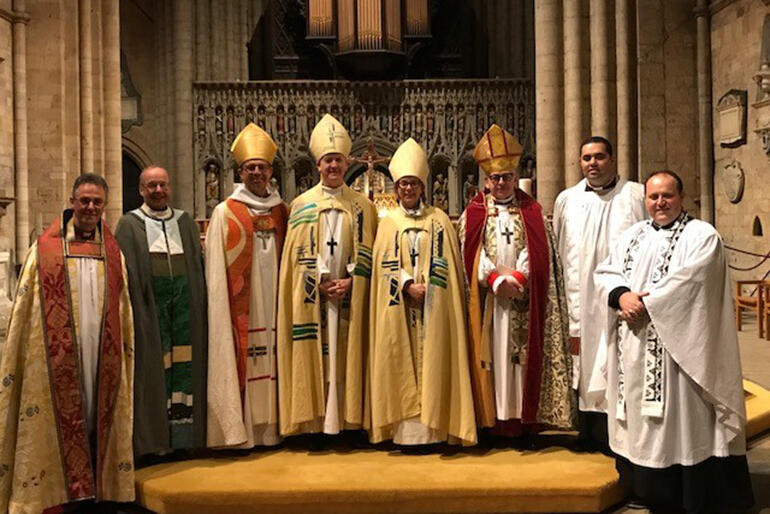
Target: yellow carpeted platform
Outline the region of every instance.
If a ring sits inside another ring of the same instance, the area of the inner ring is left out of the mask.
[[[747,422],[746,430],[747,438],[751,438],[770,429],[770,391],[755,383],[744,379],[743,384],[746,404]]]
[[[156,465],[137,471],[137,502],[149,509],[165,514],[214,513],[347,513],[390,512],[394,513],[485,512],[598,512],[622,500],[613,460],[600,454],[577,454],[558,447],[550,447],[527,453],[511,449],[465,450],[452,455],[404,455],[399,452],[369,450],[311,453],[296,449],[275,450],[234,457],[222,457]]]
[[[565,512],[599,512],[619,502],[623,496],[612,459],[599,454],[575,453],[555,445],[534,451],[470,448],[443,455],[405,455],[397,451],[339,449],[312,453],[298,447],[155,465],[137,471],[137,503],[162,514],[218,513],[408,513]],[[770,391],[745,379],[748,438],[770,429]],[[557,443],[565,437],[543,435],[541,441]]]

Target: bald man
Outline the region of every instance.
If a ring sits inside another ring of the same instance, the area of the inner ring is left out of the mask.
[[[137,457],[203,447],[206,443],[206,381],[207,343],[206,293],[199,230],[189,213],[170,207],[171,190],[168,172],[161,167],[152,166],[142,171],[138,190],[145,201],[142,206],[124,215],[118,223],[115,236],[125,256],[131,301],[134,312],[136,339],[136,363],[134,433],[134,452]]]

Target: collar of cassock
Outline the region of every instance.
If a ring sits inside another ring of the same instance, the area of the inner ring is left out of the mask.
[[[494,199],[494,204],[500,206],[507,206],[512,204],[515,198],[515,193],[509,197],[505,199],[499,200],[498,199]]]
[[[143,203],[140,208],[147,216],[159,220],[167,220],[173,217],[173,210],[168,206],[163,210],[157,211],[148,206],[146,203]]]
[[[324,195],[328,196],[332,196],[336,197],[341,195],[343,186],[341,185],[335,188],[333,188],[322,185],[322,190]]]
[[[657,231],[661,229],[668,230],[674,227],[674,225],[684,219],[687,215],[686,211],[682,210],[678,216],[673,220],[667,224],[662,226],[653,221],[651,223],[652,228]]]
[[[586,179],[586,185],[585,192],[594,192],[598,194],[602,194],[614,188],[617,184],[619,177],[616,175],[611,182],[603,186],[599,187],[592,187]]]
[[[417,218],[422,216],[424,209],[424,205],[421,198],[416,208],[411,209],[407,208],[399,202],[399,204],[402,210],[407,217]]]

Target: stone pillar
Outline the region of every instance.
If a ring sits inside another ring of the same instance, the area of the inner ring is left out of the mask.
[[[210,43],[211,43],[209,17],[210,19],[209,0],[196,0],[195,14],[196,28],[196,49],[195,53],[196,57],[195,76],[197,81],[204,81],[209,79],[210,75],[211,62]]]
[[[700,180],[700,219],[713,224],[714,220],[713,146],[712,133],[711,65],[710,19],[709,12],[709,2],[705,0],[698,0],[695,12],[697,23],[697,85],[698,107],[698,169]]]
[[[227,70],[226,80],[231,81],[236,80],[239,67],[237,63],[237,49],[238,31],[237,27],[238,21],[236,10],[237,1],[233,0],[225,0],[223,7],[227,16],[226,37],[226,48]]]
[[[450,163],[447,169],[448,181],[448,186],[449,214],[453,216],[460,215],[461,211],[462,201],[461,197],[460,178],[458,178],[459,172],[459,166]]]
[[[563,24],[564,28],[564,182],[566,187],[570,187],[578,183],[583,178],[579,163],[579,147],[586,134],[587,121],[586,106],[587,79],[583,59],[585,44],[583,27],[584,23],[582,8],[584,0],[572,0],[564,2]]]
[[[599,135],[611,139],[610,98],[609,41],[608,29],[609,21],[607,0],[590,0],[590,58],[591,80],[591,130],[593,135]]]
[[[225,40],[225,34],[227,30],[225,26],[226,16],[226,10],[224,13],[219,1],[212,2],[211,11],[211,52],[212,66],[210,79],[219,81],[226,80],[226,69]]]
[[[93,146],[94,134],[93,97],[94,93],[93,82],[92,13],[92,0],[79,0],[78,7],[79,41],[79,52],[80,108],[80,173],[94,173],[94,150]]]
[[[555,199],[564,186],[563,138],[562,123],[563,112],[562,31],[561,0],[538,0],[535,7],[535,74],[537,78],[536,91],[536,137],[538,180],[538,199],[547,213],[552,212]]]
[[[616,145],[617,167],[620,176],[627,179],[638,180],[636,165],[636,115],[635,62],[632,58],[635,41],[634,24],[632,20],[633,10],[630,6],[632,0],[615,0],[616,58],[617,116],[617,138]]]
[[[120,49],[120,37],[119,6],[118,2],[108,1],[102,2],[102,30],[103,102],[103,121],[102,125],[103,137],[103,170],[107,181],[110,187],[110,200],[107,208],[106,217],[109,224],[114,228],[122,213],[122,157],[121,102]]]
[[[192,99],[193,63],[192,48],[193,4],[188,0],[173,0],[173,67],[174,73],[173,90],[174,94],[173,111],[173,149],[175,157],[176,191],[176,197],[179,208],[192,212],[194,208],[194,193],[193,182],[194,174],[192,138]]]
[[[29,247],[30,227],[28,144],[26,65],[26,25],[29,21],[26,11],[26,0],[13,0],[14,19],[12,27],[13,61],[12,65],[13,101],[13,128],[15,181],[15,253],[14,262],[20,264]]]

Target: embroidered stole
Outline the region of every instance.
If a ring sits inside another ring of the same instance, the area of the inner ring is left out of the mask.
[[[277,257],[276,262],[280,263],[288,216],[286,206],[282,203],[272,208],[269,214],[252,216],[246,204],[232,199],[226,199],[229,214],[226,219],[226,248],[227,274],[231,318],[233,327],[239,386],[242,398],[245,393],[246,383],[246,366],[248,354],[249,302],[250,304],[253,239],[255,231],[275,231]]]
[[[665,351],[653,322],[650,320],[647,324],[645,335],[644,381],[641,407],[642,415],[650,417],[662,418],[664,413]],[[684,229],[692,218],[683,210],[671,229],[672,233],[667,246],[662,252],[658,251],[656,257],[650,282],[654,287],[668,272],[672,255]],[[621,332],[629,329],[623,326],[622,319],[618,318],[616,330],[618,354],[618,392],[616,418],[620,420],[626,420],[625,376],[623,364],[623,349]],[[648,220],[636,233],[628,246],[623,264],[623,274],[628,280],[634,269],[634,265],[652,222]]]
[[[67,492],[69,501],[93,497],[102,497],[102,475],[118,390],[120,385],[123,345],[121,330],[119,297],[123,282],[120,250],[116,241],[107,227],[102,223],[102,244],[78,241],[66,243],[63,237],[67,225],[61,218],[46,230],[38,240],[39,275],[44,333],[52,395]],[[71,302],[71,292],[65,259],[67,255],[88,257],[103,256],[105,260],[105,288],[98,370],[96,435],[97,441],[96,469],[92,468],[91,452],[83,402],[78,348]]]

